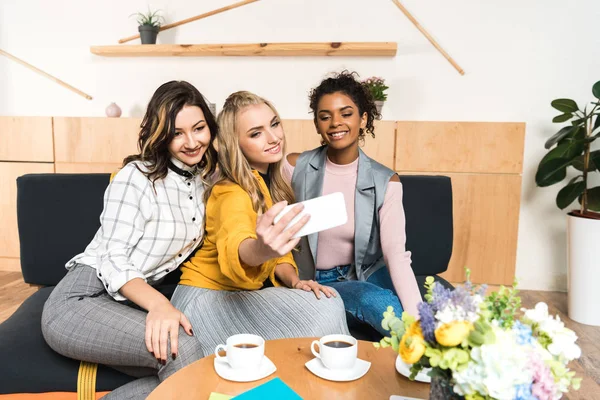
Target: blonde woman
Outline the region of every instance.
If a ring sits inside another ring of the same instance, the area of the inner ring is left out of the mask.
[[[281,173],[281,164],[285,150],[285,138],[279,115],[270,102],[250,92],[236,92],[229,96],[218,118],[219,131],[218,176],[207,195],[206,216],[206,233],[203,246],[182,267],[182,277],[172,300],[175,306],[188,316],[202,347],[208,352],[231,335],[239,333],[253,333],[268,339],[291,337],[316,336],[337,333],[348,333],[343,304],[335,291],[314,281],[299,280],[297,268],[290,252],[300,241],[291,237],[307,222],[305,218],[289,229],[284,228],[301,210],[301,206],[297,206],[276,224],[273,218],[288,204],[294,201],[293,192]]]

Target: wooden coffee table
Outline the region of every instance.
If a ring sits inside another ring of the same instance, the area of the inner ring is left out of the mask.
[[[358,354],[359,358],[372,362],[371,367],[365,376],[357,380],[349,382],[334,382],[325,380],[314,375],[303,365],[313,358],[310,348],[311,342],[318,338],[298,338],[266,341],[265,353],[277,367],[277,372],[259,381],[243,383],[227,381],[216,374],[213,364],[215,355],[207,356],[172,375],[154,390],[147,399],[152,400],[175,399],[190,399],[207,400],[211,392],[216,392],[231,395],[238,395],[271,379],[278,377],[289,386],[304,399],[387,400],[393,394],[424,399],[429,398],[429,385],[411,381],[395,371],[396,353],[390,348],[376,349],[371,342],[359,341]]]

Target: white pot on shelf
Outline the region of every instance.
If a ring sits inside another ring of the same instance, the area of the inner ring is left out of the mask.
[[[569,318],[579,323],[596,326],[600,326],[600,290],[599,286],[600,280],[600,220],[591,219],[568,215],[567,257],[568,261],[568,314]]]
[[[380,116],[376,119],[382,119],[381,113],[382,111],[383,106],[385,102],[380,100],[378,100],[374,101],[374,102],[376,106],[376,109],[379,115]]]

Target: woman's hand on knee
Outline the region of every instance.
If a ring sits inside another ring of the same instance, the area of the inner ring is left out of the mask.
[[[306,215],[288,229],[286,229],[287,225],[303,210],[304,206],[299,203],[290,210],[276,223],[274,222],[275,218],[286,206],[288,202],[279,202],[272,207],[265,213],[257,218],[257,224],[256,231],[258,244],[264,253],[269,259],[283,256],[291,251],[298,243],[300,239],[292,237],[309,221],[310,216]]]
[[[317,299],[320,299],[320,292],[324,293],[327,298],[333,297],[337,297],[335,291],[331,288],[327,286],[324,286],[313,280],[300,280],[293,285],[294,289],[300,289],[309,292],[311,291],[314,292]]]
[[[188,335],[193,336],[191,324],[185,315],[177,309],[169,302],[167,302],[149,310],[146,320],[145,342],[148,349],[161,364],[166,365],[169,339],[171,344],[171,358],[176,359],[178,351],[178,342],[179,326],[181,325]]]

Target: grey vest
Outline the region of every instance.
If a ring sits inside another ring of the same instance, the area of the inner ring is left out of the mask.
[[[359,280],[365,280],[374,272],[384,266],[383,255],[381,247],[379,230],[380,226],[379,213],[384,201],[387,186],[394,172],[365,155],[359,148],[358,174],[355,195],[355,208],[354,215],[355,225],[354,248],[354,272]],[[322,146],[314,150],[303,152],[297,160],[292,179],[292,186],[297,202],[314,198],[322,195],[327,146]],[[314,279],[317,254],[318,233],[302,237],[300,251],[293,251],[294,257],[299,269],[301,279]]]

